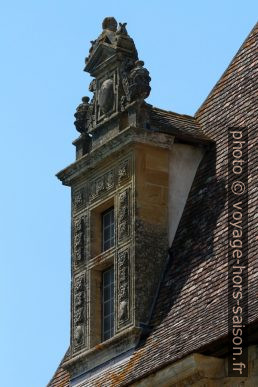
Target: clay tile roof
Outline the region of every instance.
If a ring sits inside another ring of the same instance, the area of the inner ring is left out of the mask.
[[[208,136],[204,134],[199,123],[194,117],[160,109],[155,107],[150,107],[149,110],[150,126],[162,132],[168,133],[174,135],[178,138],[189,141],[194,142],[207,142],[210,140]]]
[[[69,353],[69,349],[68,349],[64,357],[60,363],[54,375],[50,381],[47,385],[47,387],[69,387],[69,382],[70,380],[68,372],[66,371],[62,368],[62,364],[68,355]]]
[[[233,125],[245,125],[249,131],[249,223],[248,227],[249,249],[249,326],[257,329],[258,315],[258,295],[257,266],[255,236],[256,232],[255,211],[256,198],[255,181],[258,162],[255,152],[255,145],[257,129],[257,114],[254,96],[257,91],[255,72],[257,65],[256,51],[258,32],[258,25],[256,25],[217,85],[197,113],[197,118],[183,116],[153,108],[152,113],[152,122],[167,123],[174,130],[196,132],[200,131],[217,143],[207,150],[198,168],[171,250],[171,257],[161,282],[159,293],[151,320],[152,331],[139,345],[135,352],[120,362],[113,361],[109,366],[96,372],[92,370],[87,379],[79,387],[112,387],[129,385],[166,365],[194,352],[213,354],[214,356],[225,355],[227,332],[227,258],[225,250],[227,245],[227,205],[226,184],[227,162],[227,127]],[[56,378],[60,377],[60,384],[55,384],[55,376],[48,386],[68,386],[67,375],[60,369],[56,374]]]

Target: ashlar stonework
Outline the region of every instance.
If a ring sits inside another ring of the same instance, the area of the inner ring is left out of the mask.
[[[71,187],[72,203],[72,249],[71,324],[70,347],[48,387],[66,387],[156,386],[253,386],[258,385],[257,284],[255,277],[254,218],[250,220],[249,239],[252,243],[249,253],[250,276],[249,309],[249,377],[236,381],[227,377],[227,303],[226,239],[227,203],[225,182],[226,170],[226,133],[228,125],[245,124],[250,130],[250,142],[254,143],[256,114],[252,96],[257,86],[254,81],[254,69],[258,67],[255,52],[257,44],[257,25],[253,30],[220,80],[194,117],[178,114],[153,107],[145,101],[150,92],[150,74],[139,57],[133,41],[128,34],[126,23],[118,23],[112,16],[103,20],[101,35],[92,42],[84,68],[94,78],[88,87],[92,97],[84,96],[75,113],[75,126],[80,135],[74,142],[76,149],[76,161],[57,174],[64,185]],[[110,267],[114,267],[114,333],[107,341],[102,338],[102,273]],[[102,214],[110,208],[114,209],[114,244],[103,252],[102,239]],[[256,163],[252,147],[250,151],[250,209],[254,203],[253,177]]]

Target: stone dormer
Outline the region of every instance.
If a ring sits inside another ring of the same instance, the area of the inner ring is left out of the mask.
[[[57,175],[60,180],[72,189],[72,250],[71,321],[71,336],[70,351],[63,364],[74,383],[88,373],[109,361],[132,351],[136,348],[140,340],[150,329],[149,323],[159,287],[166,265],[168,253],[181,217],[195,173],[209,141],[193,118],[155,108],[145,102],[151,90],[149,72],[139,59],[133,40],[129,37],[125,23],[117,23],[113,17],[104,18],[101,35],[93,42],[85,62],[85,69],[93,78],[89,86],[91,97],[84,97],[75,114],[75,125],[80,135],[74,142],[76,149],[76,161]]]

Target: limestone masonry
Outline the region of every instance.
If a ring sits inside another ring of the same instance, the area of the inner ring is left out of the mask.
[[[126,23],[118,23],[112,16],[103,20],[101,35],[91,43],[84,70],[94,77],[89,86],[90,97],[84,96],[75,113],[75,126],[80,135],[73,143],[76,149],[76,161],[57,174],[64,185],[71,187],[72,214],[71,323],[70,346],[48,387],[123,386],[258,386],[258,303],[257,262],[254,239],[255,225],[254,213],[255,207],[254,173],[257,162],[254,153],[257,113],[254,95],[257,90],[254,74],[257,63],[255,48],[257,44],[257,25],[252,31],[221,78],[194,117],[178,114],[153,107],[145,101],[151,92],[149,72],[138,55],[134,42],[127,32]],[[227,128],[231,126],[247,126],[249,131],[249,294],[249,376],[235,379],[227,376],[228,343],[227,314]]]

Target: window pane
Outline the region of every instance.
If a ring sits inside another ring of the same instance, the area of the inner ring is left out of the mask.
[[[102,214],[102,247],[103,251],[104,251],[110,248],[114,245],[114,208],[112,208]]]
[[[106,241],[110,239],[110,228],[108,227],[109,228],[105,228],[104,231],[104,241]]]
[[[102,328],[102,336],[103,340],[106,340],[113,336],[114,332],[114,268],[112,267],[102,273],[102,286],[103,290],[102,295],[102,313],[103,317]]]
[[[103,249],[104,251],[109,249],[110,245],[109,241],[108,241],[104,243],[104,248]]]
[[[109,286],[110,278],[110,269],[104,272],[103,273],[103,285],[105,286]]]
[[[112,270],[114,269],[110,270],[110,279],[111,283],[114,283],[114,270]]]
[[[104,316],[108,316],[111,312],[111,303],[109,299],[108,301],[104,303]]]
[[[108,317],[109,318],[105,318],[104,321],[104,332],[107,333],[109,332],[111,327],[110,324],[110,318]]]
[[[104,291],[103,297],[104,295],[104,301],[105,301],[109,299],[110,299],[110,289],[111,291],[110,287],[106,287],[105,286]]]
[[[106,213],[105,213],[103,217],[103,222],[104,220],[103,224],[104,222],[104,227],[108,226],[110,223],[110,212]]]

